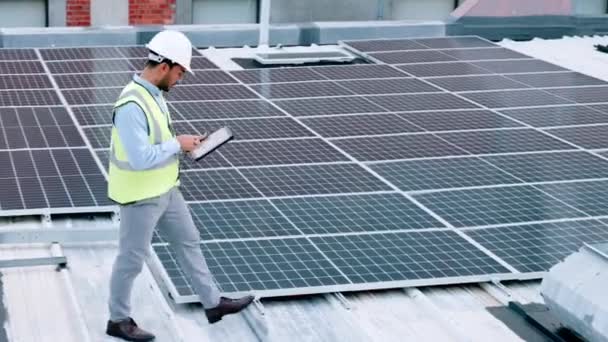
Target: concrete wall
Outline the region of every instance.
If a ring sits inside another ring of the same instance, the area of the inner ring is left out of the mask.
[[[284,23],[288,22],[295,23],[321,21],[352,21],[375,20],[378,16],[378,9],[382,2],[388,3],[389,0],[312,0],[305,1],[299,0],[281,0],[271,2],[271,22],[276,23]],[[414,0],[417,1],[425,1],[423,0]]]
[[[46,24],[46,6],[44,0],[0,0],[0,27],[44,27]]]
[[[192,0],[192,24],[221,24],[244,23],[256,23],[258,7],[257,0]]]

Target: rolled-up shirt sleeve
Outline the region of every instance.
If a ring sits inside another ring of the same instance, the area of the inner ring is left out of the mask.
[[[146,116],[142,109],[135,103],[128,103],[117,109],[114,118],[114,124],[117,129],[119,137],[126,152],[129,163],[134,170],[143,170],[150,169],[162,163],[181,151],[180,145],[176,138],[170,140],[159,144],[151,144],[148,139],[148,125]]]

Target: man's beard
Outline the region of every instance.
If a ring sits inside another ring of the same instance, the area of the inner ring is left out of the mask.
[[[169,92],[170,88],[169,82],[168,79],[169,78],[167,74],[163,79],[162,78],[158,85],[158,88],[162,90],[162,91]]]

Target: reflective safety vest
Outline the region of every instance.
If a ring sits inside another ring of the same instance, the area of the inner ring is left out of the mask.
[[[164,162],[150,169],[142,170],[134,170],[130,164],[125,150],[115,126],[113,126],[111,136],[111,147],[109,159],[109,170],[108,193],[109,198],[118,203],[125,204],[159,196],[165,193],[175,186],[179,184],[179,157],[175,155]],[[164,112],[149,91],[132,80],[123,90],[114,106],[114,114],[116,109],[130,102],[137,104],[145,113],[148,125],[148,140],[151,145],[159,144],[173,139],[175,135],[171,128],[171,120],[169,114]]]

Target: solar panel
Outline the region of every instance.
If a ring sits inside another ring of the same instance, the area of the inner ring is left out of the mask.
[[[608,125],[598,125],[596,126],[587,126],[563,128],[547,129],[546,132],[578,146],[587,149],[597,149],[608,148],[608,143],[605,138],[608,131]]]
[[[111,126],[100,126],[98,127],[87,127],[83,128],[84,133],[94,149],[106,149],[110,147],[111,135]]]
[[[205,203],[197,204],[191,204],[190,207],[195,223],[200,230],[203,240],[226,239],[237,239],[263,237],[290,236],[300,235],[299,231],[293,226],[289,222],[275,207],[265,200],[250,200],[246,201]]]
[[[0,89],[35,89],[52,88],[52,84],[47,76],[42,74],[34,74],[30,75],[0,75]]]
[[[181,86],[177,87],[168,94],[167,99],[170,101],[187,101],[218,100],[243,99],[252,99],[257,97],[255,94],[245,87],[241,85],[190,85],[186,86]]]
[[[326,78],[321,75],[308,68],[269,68],[267,69],[260,69],[246,70],[232,71],[231,74],[242,82],[247,84],[266,83],[289,82],[298,82],[319,80],[323,80]]]
[[[608,86],[598,86],[594,87],[586,87],[564,88],[547,89],[546,91],[550,93],[560,97],[566,99],[579,103],[601,103],[606,101],[604,96],[608,96]]]
[[[235,131],[235,140],[197,163],[182,155],[181,187],[205,243],[200,244],[223,292],[254,290],[263,295],[304,294],[348,290],[521,278],[507,262],[519,263],[503,253],[506,262],[484,252],[463,235],[491,225],[529,224],[541,220],[576,220],[604,214],[607,160],[554,137],[577,143],[583,148],[605,148],[601,144],[608,105],[580,106],[574,102],[596,103],[607,96],[601,81],[520,54],[475,37],[359,41],[349,45],[369,49],[370,54],[401,65],[367,64],[236,71],[233,77],[196,52],[192,63],[197,75],[189,76],[168,94],[177,132],[196,133],[227,125]],[[0,51],[0,162],[11,167],[0,168],[0,215],[113,211],[117,209],[107,198],[107,183],[101,166],[107,168],[112,106],[125,84],[142,68],[148,50],[141,46],[99,48],[40,49],[51,72],[47,74],[34,49]],[[154,241],[175,299],[198,301],[186,277],[177,266],[165,233],[156,231]],[[593,125],[548,129],[558,125]],[[501,113],[485,110],[481,105],[499,109]],[[464,228],[459,233],[443,224]],[[544,128],[541,132],[523,125]],[[246,86],[257,82],[279,82]],[[541,259],[533,267],[543,268]],[[431,76],[451,77],[420,79]]]
[[[416,94],[394,95],[370,96],[364,98],[390,111],[412,111],[435,110],[462,109],[477,108],[478,106],[454,95],[446,93],[441,93],[437,94]]]
[[[244,201],[226,201],[206,203],[193,203],[189,206],[194,222],[198,229],[203,241],[284,236],[302,235],[277,209],[266,200],[246,200]],[[166,232],[157,229],[153,242],[157,244],[171,242]]]
[[[583,220],[579,221],[572,221],[503,227],[471,230],[465,233],[496,255],[507,262],[521,272],[545,272],[581,247],[585,243],[595,243],[608,241],[608,235],[607,226],[595,220]]]
[[[302,124],[303,123],[319,134],[324,137],[336,137],[357,136],[414,132],[421,132],[421,128],[393,114],[373,114],[371,115],[354,115],[338,116],[318,117],[301,119]]]
[[[423,50],[419,51],[408,51],[388,52],[370,53],[369,56],[383,63],[390,64],[400,64],[423,63],[433,62],[452,61],[456,60],[456,58],[436,50],[430,50],[428,51]]]
[[[443,227],[441,223],[406,198],[400,194],[384,194],[311,197],[276,199],[272,201],[281,212],[303,233],[307,235],[378,231],[419,229]]]
[[[177,85],[207,84],[225,84],[236,83],[238,82],[227,73],[223,71],[217,70],[198,70],[194,75],[190,74],[186,74],[182,80]]]
[[[484,186],[493,185],[522,183],[519,179],[483,160],[476,158],[465,157],[461,158],[443,158],[423,160],[417,160],[372,164],[370,168],[403,191],[414,191]]]
[[[353,95],[353,93],[331,81],[325,81],[323,82],[286,83],[269,84],[253,85],[252,89],[264,97],[269,99],[290,98],[313,97],[336,96]]]
[[[30,74],[45,73],[43,66],[40,62],[36,61],[0,61],[0,74],[6,75],[25,74]]]
[[[207,58],[193,55],[191,62],[191,68],[195,70],[214,69],[218,69],[218,67],[212,62],[208,59]]]
[[[427,81],[437,86],[449,91],[458,92],[468,91],[489,90],[514,89],[529,88],[528,85],[515,81],[503,76],[495,75],[488,75],[486,76],[471,76],[451,77],[447,77],[427,79]]]
[[[576,148],[565,143],[532,129],[508,129],[510,130],[488,131],[475,131],[437,134],[439,137],[455,145],[472,154],[487,154],[543,151],[560,150],[570,150]]]
[[[608,161],[593,155],[587,152],[577,151],[572,152],[548,153],[498,156],[485,157],[484,160],[494,165],[502,170],[511,174],[526,182],[537,182],[571,180],[599,178],[608,178]]]
[[[415,39],[414,41],[430,48],[437,49],[466,48],[485,47],[493,47],[497,46],[493,43],[478,37],[443,37],[420,39]]]
[[[418,113],[402,113],[398,115],[402,118],[428,131],[472,130],[477,129],[507,128],[510,127],[521,127],[522,125],[514,121],[487,110],[466,110],[462,111],[445,111]]]
[[[520,73],[541,72],[563,71],[567,71],[566,69],[547,62],[533,59],[529,59],[527,60],[518,60],[484,61],[472,62],[473,65],[489,70],[495,73],[502,74]]]
[[[548,107],[528,108],[504,110],[498,110],[502,113],[514,119],[535,127],[569,126],[593,124],[608,123],[608,113],[603,113],[589,106],[575,105],[577,106],[554,106]]]
[[[0,49],[0,61],[13,61],[18,60],[22,61],[27,60],[38,60],[38,56],[36,54],[34,49]]]
[[[508,269],[501,265],[495,260],[452,231],[427,231],[423,232],[413,232],[314,237],[310,240],[354,283],[373,283],[395,281],[451,278],[494,274],[509,273]]]
[[[349,46],[356,50],[363,52],[384,51],[416,50],[421,50],[428,49],[428,47],[424,45],[418,43],[413,40],[409,39],[379,39],[377,40],[370,40],[350,41],[346,41],[345,45]]]
[[[72,107],[72,111],[74,114],[78,122],[81,126],[96,125],[112,125],[112,117],[113,105],[95,105],[93,106],[76,106]]]
[[[63,89],[68,88],[87,88],[110,87],[117,87],[121,86],[123,87],[133,79],[133,72],[114,72],[112,73],[98,73],[76,74],[59,74],[53,76],[59,87]]]
[[[409,78],[393,78],[391,79],[363,80],[343,81],[337,82],[340,87],[343,87],[355,94],[382,94],[405,93],[441,92],[441,90],[417,79]]]
[[[411,135],[403,135],[372,137],[350,138],[331,141],[350,155],[360,161],[369,161],[420,158],[427,157],[454,156],[468,154],[466,151],[431,134],[415,134]]]
[[[204,243],[201,247],[210,269],[221,292],[226,293],[244,291],[279,290],[327,286],[350,283],[314,246],[307,238],[290,238],[288,239],[278,239],[216,242]],[[188,296],[194,294],[187,277],[182,274],[177,265],[175,255],[168,246],[154,246],[155,251],[173,283],[177,284],[176,289],[179,296]]]
[[[69,105],[102,104],[114,104],[118,98],[124,87],[115,87],[113,88],[95,88],[77,89],[63,90],[62,93]]]
[[[530,58],[529,56],[519,53],[515,51],[504,48],[498,47],[493,47],[491,48],[471,48],[463,49],[441,50],[441,52],[462,61],[495,60],[518,59],[523,59]]]
[[[348,161],[347,157],[331,146],[319,139],[300,139],[296,140],[263,141],[245,142],[234,142],[222,148],[222,154],[233,166],[250,166],[299,164],[322,163]]]
[[[292,118],[284,117],[277,117],[275,118],[245,119],[235,120],[216,120],[194,121],[189,122],[193,129],[201,133],[205,131],[211,132],[223,126],[227,126],[231,128],[235,140],[260,139],[276,139],[287,138],[310,137],[315,135]]]
[[[116,47],[105,46],[107,47],[89,47],[67,48],[58,48],[40,49],[40,52],[44,60],[50,61],[61,60],[76,60],[99,59],[106,59],[119,58],[124,57]]]
[[[24,90],[0,90],[0,107],[13,106],[50,106],[61,105],[61,102],[55,90],[51,89],[26,89]]]
[[[56,149],[52,150],[34,150],[4,151],[0,152],[0,160],[9,165],[13,168],[4,168],[0,182],[0,215],[14,215],[10,210],[43,210],[47,208],[55,209],[110,206],[111,204],[107,198],[107,187],[104,178],[88,149]],[[104,211],[104,208],[95,208],[90,211]]]
[[[383,191],[388,191],[392,189],[361,167],[354,164],[332,164],[327,165],[307,165],[243,169],[239,171],[266,197],[326,194],[349,193]]]
[[[387,112],[387,110],[362,97],[333,97],[329,98],[317,98],[293,100],[286,100],[274,101],[272,102],[293,116],[333,115],[344,114]]]
[[[573,208],[532,186],[525,185],[523,186],[513,186],[490,188],[454,190],[414,195],[415,199],[457,228],[536,221],[570,218],[585,217],[584,213]]]
[[[463,62],[443,62],[441,63],[415,64],[399,65],[396,67],[412,75],[419,77],[448,76],[469,75],[477,75],[490,74],[493,72],[469,63]]]
[[[559,183],[540,185],[535,186],[540,190],[577,209],[582,212],[592,216],[602,216],[608,214],[608,201],[605,195],[608,188],[608,181],[602,180],[600,181],[578,182]]]
[[[357,65],[331,66],[314,67],[310,69],[330,80],[362,79],[366,79],[375,78],[373,79],[403,77],[407,75],[387,65],[363,64],[359,64]]]
[[[509,75],[509,78],[527,84],[531,86],[540,88],[545,87],[564,87],[573,86],[596,85],[605,85],[607,82],[576,72],[557,72],[559,73],[529,74],[525,74]]]
[[[187,201],[195,201],[216,200],[237,199],[263,197],[237,170],[204,170],[196,171],[182,172],[180,176],[182,193]]]
[[[282,112],[267,102],[262,100],[241,100],[237,101],[221,101],[189,102],[169,103],[172,108],[172,114],[175,119],[183,120],[216,119],[244,118],[251,117],[267,117],[286,116]]]
[[[136,69],[127,59],[115,59],[111,60],[103,59],[98,60],[84,60],[62,61],[46,62],[47,66],[52,74],[88,73],[103,72],[108,72],[129,71],[134,72]]]
[[[149,50],[144,46],[117,46],[116,48],[120,53],[123,56],[127,58],[132,58],[147,57]]]
[[[574,102],[564,98],[552,95],[542,90],[530,89],[525,89],[521,90],[516,90],[494,91],[483,92],[463,93],[461,95],[466,98],[489,108],[503,108],[516,107],[539,106],[549,105],[570,104]]]

